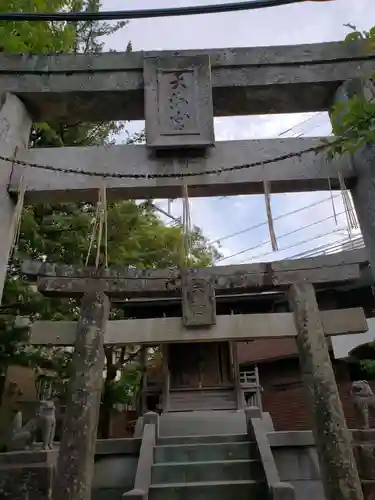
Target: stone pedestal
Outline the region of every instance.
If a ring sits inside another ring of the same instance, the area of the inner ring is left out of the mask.
[[[371,429],[367,430],[356,430],[352,432],[354,454],[356,461],[359,474],[363,487],[365,500],[375,500],[375,429]]]
[[[56,451],[24,451],[18,452],[4,453],[0,454],[0,498],[8,500],[50,500],[55,460],[57,455]]]

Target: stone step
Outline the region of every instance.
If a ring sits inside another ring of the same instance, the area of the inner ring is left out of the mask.
[[[198,390],[194,391],[172,390],[169,395],[169,411],[173,412],[197,410],[228,410],[237,408],[237,404],[236,395],[234,389],[218,389],[216,390]]]
[[[249,436],[246,434],[229,434],[225,435],[222,434],[218,435],[203,435],[181,436],[162,437],[158,439],[157,444],[160,445],[172,445],[191,444],[210,443],[245,442],[249,442]]]
[[[362,480],[362,488],[364,493],[364,497],[365,499],[369,499],[370,497],[370,495],[374,495],[375,498],[375,480]]]
[[[172,463],[162,463],[153,465],[152,472],[152,484],[183,483],[194,483],[210,481],[233,481],[256,480],[264,480],[264,475],[261,462],[258,460],[230,460],[226,461]]]
[[[245,412],[242,410],[217,410],[213,411],[195,411],[185,412],[165,413],[160,416],[159,427],[160,436],[166,437],[185,436],[231,434],[246,434],[247,430]]]
[[[264,500],[268,499],[266,491],[266,487],[264,483],[250,481],[220,481],[200,483],[177,483],[153,485],[150,487],[149,496],[149,500],[249,500],[254,499]]]
[[[186,462],[202,462],[234,460],[246,460],[258,458],[258,452],[255,443],[243,442],[231,442],[229,443],[189,444],[185,445],[170,445],[156,446],[154,449],[154,463],[177,462],[177,463]]]

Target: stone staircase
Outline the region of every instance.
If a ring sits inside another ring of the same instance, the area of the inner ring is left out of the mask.
[[[168,411],[173,412],[193,411],[216,410],[228,410],[237,409],[237,402],[235,390],[232,388],[223,388],[221,389],[211,389],[189,390],[171,390],[169,394],[169,407]]]
[[[255,442],[248,442],[248,435],[199,436],[160,438],[154,448],[154,462],[152,468],[151,486],[149,492],[149,500],[233,500],[268,499],[267,487],[262,465]]]

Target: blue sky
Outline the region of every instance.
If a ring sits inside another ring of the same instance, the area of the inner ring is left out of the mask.
[[[348,31],[344,24],[351,23],[362,29],[375,25],[374,0],[336,0],[328,3],[309,2],[277,8],[236,13],[131,21],[127,27],[106,40],[106,47],[122,52],[130,39],[135,50],[193,49],[300,44],[342,40]],[[280,251],[272,253],[266,224],[230,238],[224,236],[256,226],[266,221],[264,198],[260,196],[242,196],[227,198],[203,198],[191,200],[192,223],[201,227],[210,240],[222,240],[223,264],[281,259],[295,256],[300,253],[324,244],[347,238],[346,223],[341,197],[334,193],[335,210],[338,215],[336,225],[328,192],[320,193],[272,195],[272,208]],[[331,131],[327,113],[314,114],[273,115],[250,117],[215,118],[215,140],[253,139],[277,137],[286,130],[295,127],[281,137],[296,136],[327,136]],[[218,0],[144,0],[137,2],[122,0],[103,0],[103,10],[165,7],[226,2]],[[181,215],[181,204],[176,200],[172,205],[172,215]],[[143,122],[132,122],[129,126],[129,131],[141,130]],[[310,207],[285,217],[279,216],[304,207]],[[166,209],[167,202],[159,200],[158,205]],[[303,125],[297,125],[308,119]]]

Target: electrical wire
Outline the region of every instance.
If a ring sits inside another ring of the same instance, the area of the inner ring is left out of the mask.
[[[305,2],[309,0],[254,0],[252,1],[234,2],[219,4],[164,8],[133,10],[101,11],[99,12],[57,12],[51,13],[27,12],[0,12],[0,21],[47,21],[52,22],[59,21],[70,22],[93,21],[125,20],[182,16],[193,15],[212,14],[254,10],[281,6]]]
[[[332,197],[326,198],[317,202],[312,203],[299,208],[294,210],[280,215],[274,218],[274,220],[279,220],[288,216],[296,214],[301,212],[305,210],[322,204],[332,200],[341,196],[340,194],[339,194]],[[267,225],[267,221],[265,221],[246,228],[233,233],[228,234],[222,237],[223,238],[218,238],[214,240],[209,241],[209,244],[221,243],[221,242],[231,238],[259,228]]]
[[[320,245],[304,252],[295,254],[291,257],[289,256],[284,259],[306,258],[321,255],[333,254],[342,251],[348,250],[349,246],[352,249],[357,249],[364,248],[363,236],[360,234],[349,239],[347,236],[343,239],[337,242]]]
[[[320,223],[325,222],[333,218],[337,215],[341,215],[345,213],[345,210],[339,213],[314,222],[303,226],[278,236],[278,240],[296,233],[308,228],[312,227]],[[270,242],[269,238],[261,243],[257,244],[253,246],[237,252],[228,256],[223,257],[218,259],[217,262],[221,262],[228,259],[242,254],[261,247],[266,244]],[[278,251],[282,251],[286,249],[281,249]],[[269,255],[267,253],[263,255]]]
[[[307,239],[288,246],[280,250],[280,251],[284,251],[297,246],[302,245],[321,238],[324,237],[331,235],[338,232],[339,231],[343,230],[342,226],[341,228],[337,228],[329,231],[330,232],[323,233]],[[268,253],[259,254],[257,255],[252,257],[251,260],[255,260],[254,259],[266,257],[273,254],[273,252],[266,252]],[[245,262],[246,261],[242,261],[241,264]]]
[[[302,125],[311,121],[317,117],[325,113],[325,112],[322,111],[308,118],[303,120],[289,128],[280,133],[279,133],[277,137],[281,137],[287,133],[292,131],[296,129]],[[324,123],[321,122],[309,128],[296,136],[290,136],[293,137],[300,138],[304,136],[305,133],[315,129],[316,128],[324,124]],[[217,197],[217,201],[224,200],[222,199],[226,199],[230,196],[226,195],[218,198]]]
[[[311,116],[296,124],[289,128],[278,134],[278,137],[281,137],[287,133],[292,131],[301,126],[311,121],[326,112],[321,111],[323,112],[318,112],[318,113]]]
[[[180,220],[176,217],[175,217],[160,207],[155,204],[152,204],[153,208],[160,213],[172,220],[172,223],[178,223],[179,221]]]

